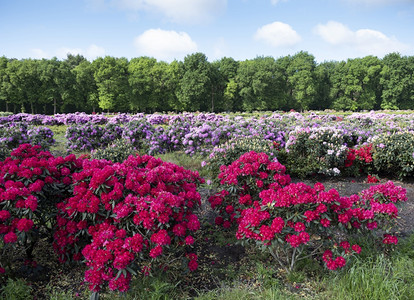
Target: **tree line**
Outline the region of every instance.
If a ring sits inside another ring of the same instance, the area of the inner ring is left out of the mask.
[[[91,62],[82,56],[69,54],[65,60],[51,59],[12,59],[0,56],[0,111],[23,112],[49,114],[79,111],[92,112],[108,111],[113,112],[198,111],[209,111],[213,112],[230,111],[320,110],[327,109],[358,111],[376,109],[414,109],[414,56],[403,56],[398,53],[391,53],[380,59],[374,56],[337,61],[316,62],[315,57],[307,52],[302,51],[295,54],[278,58],[262,57],[241,61],[226,57],[210,63],[204,53],[188,54],[183,61],[173,61],[169,63],[149,57],[141,57],[130,59],[109,56],[97,58]]]

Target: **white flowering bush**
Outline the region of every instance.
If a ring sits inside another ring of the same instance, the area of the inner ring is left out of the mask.
[[[301,177],[319,173],[331,176],[336,176],[340,175],[340,168],[344,166],[347,154],[348,145],[347,141],[351,140],[351,137],[343,130],[331,127],[305,128],[301,127],[291,131],[288,135],[286,145],[286,150],[288,153],[286,164],[291,173],[295,174]]]

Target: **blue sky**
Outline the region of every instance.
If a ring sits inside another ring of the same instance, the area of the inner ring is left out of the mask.
[[[313,54],[318,62],[376,55],[381,58],[387,53],[398,52],[404,55],[414,55],[414,0],[190,0],[0,0],[0,54],[10,58],[65,58],[67,53],[82,54],[90,60],[106,55],[129,58],[149,56],[170,62],[174,59],[181,60],[189,53],[204,52],[211,62],[225,56],[240,60],[251,59],[261,55],[279,57],[294,54],[302,50]]]

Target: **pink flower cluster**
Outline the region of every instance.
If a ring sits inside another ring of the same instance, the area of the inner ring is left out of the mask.
[[[312,187],[302,183],[291,183],[287,180],[280,181],[281,176],[286,176],[284,167],[279,164],[275,167],[277,163],[269,163],[264,153],[258,154],[250,152],[244,155],[228,167],[223,167],[221,175],[223,186],[223,190],[210,198],[210,203],[219,213],[219,224],[225,225],[224,220],[228,215],[230,221],[236,220],[238,224],[236,237],[271,247],[281,247],[293,249],[300,247],[314,246],[319,243],[335,243],[333,236],[334,231],[343,230],[347,232],[355,230],[372,230],[390,221],[395,220],[398,215],[397,203],[407,200],[405,189],[394,185],[391,181],[381,185],[373,186],[362,192],[360,196],[341,197],[335,189],[327,191],[321,183],[317,183]],[[326,251],[323,259],[329,269],[334,270],[343,267],[346,262],[345,257],[339,256],[333,259],[331,253]],[[261,170],[269,172],[268,180],[262,188],[252,188]],[[340,246],[346,255],[353,254],[358,254],[361,250],[358,245],[351,246],[346,242],[342,242]],[[398,241],[390,235],[384,238],[383,244],[393,244]],[[258,196],[248,193],[251,189],[255,191]],[[278,173],[271,173],[275,169]],[[236,209],[229,209],[232,205]]]
[[[194,243],[193,233],[201,227],[197,216],[192,211],[200,205],[200,194],[196,191],[197,185],[203,181],[197,173],[150,156],[135,157],[131,156],[122,163],[113,163],[98,160],[84,161],[82,171],[73,174],[74,184],[73,196],[58,204],[59,214],[54,246],[63,262],[68,256],[75,260],[83,257],[74,249],[83,249],[81,252],[89,268],[85,275],[85,279],[89,284],[91,290],[98,291],[107,284],[111,290],[124,291],[128,289],[132,272],[138,272],[137,267],[145,261],[152,260],[150,264],[161,263],[164,252],[177,246],[183,250]],[[197,268],[197,259],[191,256],[188,266],[191,271]],[[149,273],[150,267],[146,267],[144,273]]]
[[[51,217],[55,208],[54,201],[59,200],[59,196],[64,197],[67,192],[72,181],[71,176],[72,172],[81,166],[81,161],[76,159],[74,155],[67,156],[66,158],[59,157],[55,158],[48,151],[41,151],[40,146],[32,146],[29,144],[22,144],[10,154],[11,156],[0,162],[0,235],[5,243],[15,243],[23,232],[30,235],[35,227],[46,226],[43,221]],[[38,212],[45,213],[50,213],[51,215],[40,218]],[[51,193],[58,185],[60,190],[58,194]]]
[[[260,191],[271,188],[277,189],[290,183],[291,180],[289,175],[285,174],[286,168],[278,162],[271,161],[265,153],[257,153],[252,151],[242,155],[239,159],[235,161],[228,166],[221,166],[219,177],[223,189],[208,199],[212,208],[218,212],[218,216],[215,221],[217,225],[221,225],[225,228],[229,228],[233,224],[237,222],[241,212],[244,208],[252,206],[255,202],[259,201],[259,195]]]

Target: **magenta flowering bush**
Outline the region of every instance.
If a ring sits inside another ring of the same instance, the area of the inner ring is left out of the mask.
[[[71,194],[72,190],[72,174],[78,170],[81,165],[81,160],[72,155],[65,157],[53,157],[48,151],[41,151],[41,147],[28,144],[22,144],[12,152],[11,156],[0,162],[0,237],[7,247],[14,247],[17,242],[25,247],[28,259],[32,260],[32,253],[41,232],[49,232],[51,238],[55,222],[56,204]]]
[[[194,240],[193,234],[200,228],[200,222],[194,211],[200,204],[200,195],[196,189],[203,180],[197,173],[149,156],[131,156],[122,163],[114,163],[104,160],[89,160],[71,155],[64,158],[54,156],[36,146],[24,144],[12,152],[12,156],[0,162],[0,237],[6,247],[15,247],[19,242],[26,249],[28,258],[32,261],[32,252],[40,233],[48,231],[53,242],[53,246],[61,261],[85,261],[88,268],[85,274],[85,279],[95,293],[107,285],[111,290],[127,291],[132,276],[141,273],[147,276],[152,270],[160,268],[166,269],[176,265],[170,262],[180,259],[187,264],[189,271],[197,270],[197,255],[191,251]],[[0,262],[0,272],[4,272],[5,262]]]
[[[74,174],[74,195],[59,204],[58,229],[55,234],[54,248],[59,254],[62,261],[69,259],[78,260],[84,257],[88,268],[85,274],[85,279],[89,284],[91,290],[97,292],[106,285],[112,290],[127,291],[132,276],[141,272],[145,274],[160,265],[169,267],[169,261],[183,253],[194,243],[193,233],[200,229],[200,222],[193,212],[200,204],[200,196],[196,189],[203,181],[196,172],[190,171],[171,163],[164,162],[148,155],[141,156],[131,156],[121,164],[100,160],[84,161],[82,172]],[[191,271],[197,268],[197,255],[187,253],[188,266]]]
[[[236,238],[245,242],[253,242],[261,248],[267,249],[280,265],[288,269],[293,269],[297,261],[309,257],[320,255],[325,263],[328,269],[333,270],[344,267],[349,256],[360,253],[361,249],[359,245],[350,245],[346,238],[352,232],[371,232],[376,229],[380,229],[385,232],[383,244],[397,244],[397,237],[390,233],[389,229],[398,216],[397,203],[407,200],[405,189],[396,186],[391,182],[371,187],[360,195],[353,195],[349,197],[341,197],[335,189],[327,191],[320,182],[311,187],[303,183],[290,183],[282,165],[269,162],[265,154],[250,152],[242,156],[228,167],[223,167],[219,176],[222,180],[223,190],[210,199],[211,206],[219,212],[218,223],[230,228],[230,221],[237,221],[237,226]],[[260,179],[260,170],[277,170],[276,174],[266,177],[264,181]],[[224,225],[225,217],[229,223]]]
[[[228,166],[222,165],[218,176],[222,190],[212,196],[208,199],[213,209],[217,211],[218,215],[215,221],[216,225],[221,225],[225,228],[231,227],[239,218],[242,210],[251,206],[254,202],[259,200],[259,194],[262,190],[274,187],[283,187],[290,183],[291,180],[289,175],[285,174],[286,169],[283,165],[276,161],[271,161],[267,154],[252,151],[242,155],[235,161]]]

